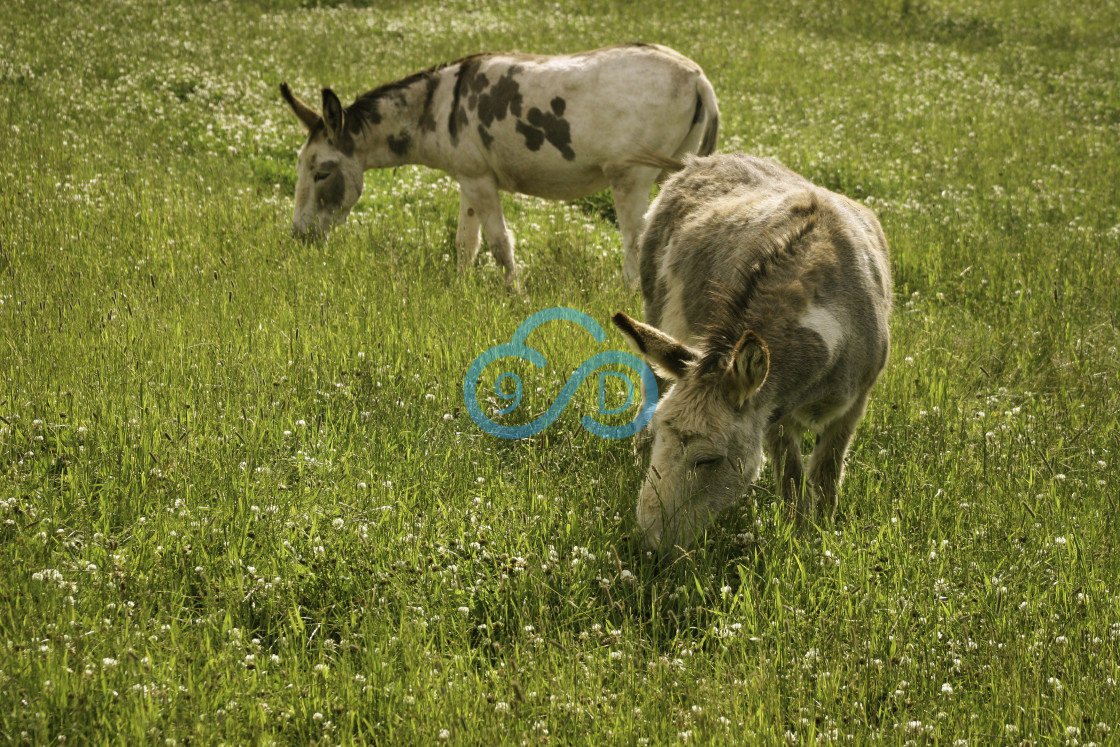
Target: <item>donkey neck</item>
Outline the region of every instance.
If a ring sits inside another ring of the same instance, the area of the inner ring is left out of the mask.
[[[365,170],[411,164],[419,164],[439,168],[438,151],[433,147],[431,135],[436,131],[437,112],[436,91],[443,84],[443,68],[422,71],[364,93],[347,109],[348,126],[354,138],[354,152]]]

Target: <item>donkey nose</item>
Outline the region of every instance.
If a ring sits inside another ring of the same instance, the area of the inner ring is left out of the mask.
[[[293,223],[291,233],[294,238],[305,244],[315,243],[325,238],[326,233],[316,226],[302,227]]]
[[[642,537],[647,550],[656,551],[660,550],[662,546],[662,537],[664,528],[660,519],[652,519],[649,517],[639,515],[638,522]]]

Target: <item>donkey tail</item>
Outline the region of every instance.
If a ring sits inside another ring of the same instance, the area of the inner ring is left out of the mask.
[[[707,122],[697,155],[702,156],[709,156],[715,151],[719,135],[720,115],[718,104],[714,90],[710,82],[705,76],[701,75],[698,84],[697,118],[703,114],[702,109],[707,111]]]
[[[642,147],[636,155],[630,158],[626,159],[625,164],[632,166],[644,166],[659,169],[665,173],[671,173],[682,170],[685,165],[683,161],[676,158],[665,156],[650,149]]]

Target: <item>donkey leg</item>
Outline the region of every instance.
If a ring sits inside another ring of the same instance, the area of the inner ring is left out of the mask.
[[[779,423],[772,426],[766,433],[766,447],[771,459],[780,496],[792,514],[799,527],[811,514],[811,505],[809,492],[805,483],[804,467],[800,447],[798,430],[787,423]]]
[[[838,489],[843,477],[845,459],[857,425],[864,413],[868,400],[866,392],[841,416],[827,425],[821,434],[810,456],[809,463],[809,477],[818,494],[817,513],[821,519],[831,520],[834,516],[838,503]]]
[[[657,170],[646,167],[631,167],[623,169],[605,169],[612,191],[615,208],[621,233],[624,252],[623,279],[630,289],[638,287],[640,280],[639,240],[649,202],[650,191],[656,179]]]
[[[484,236],[495,259],[505,272],[505,281],[508,288],[518,289],[519,269],[514,258],[514,241],[505,223],[498,191],[494,181],[487,179],[461,181],[461,204],[467,204],[475,210],[475,217],[479,222]]]
[[[481,224],[476,210],[469,203],[466,195],[461,192],[459,219],[456,239],[457,259],[457,267],[459,272],[465,272],[474,262],[481,244]]]

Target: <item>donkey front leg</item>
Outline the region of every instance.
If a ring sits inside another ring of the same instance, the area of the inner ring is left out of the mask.
[[[637,287],[640,281],[639,240],[649,202],[650,191],[657,175],[657,170],[645,167],[616,169],[608,168],[604,170],[610,182],[624,250],[623,278],[627,286],[633,289]]]
[[[825,427],[809,458],[809,479],[818,492],[817,513],[822,520],[831,520],[834,516],[838,503],[838,490],[843,477],[845,459],[857,425],[864,413],[868,401],[866,394],[856,401],[845,413]]]
[[[481,224],[476,210],[470,204],[465,194],[461,189],[459,220],[456,239],[457,261],[457,268],[460,273],[465,272],[474,262],[481,244]]]
[[[498,191],[495,183],[489,179],[461,180],[461,192],[460,233],[464,231],[462,220],[464,212],[462,206],[467,204],[467,218],[476,220],[481,226],[482,232],[496,261],[504,269],[506,286],[514,289],[518,288],[519,270],[514,258],[514,241],[505,223]],[[469,215],[471,208],[475,212],[474,216]]]
[[[788,423],[779,423],[772,426],[766,433],[765,441],[772,463],[779,494],[793,516],[798,527],[802,527],[805,519],[811,517],[811,494],[805,482],[803,462],[799,444],[800,432]]]

